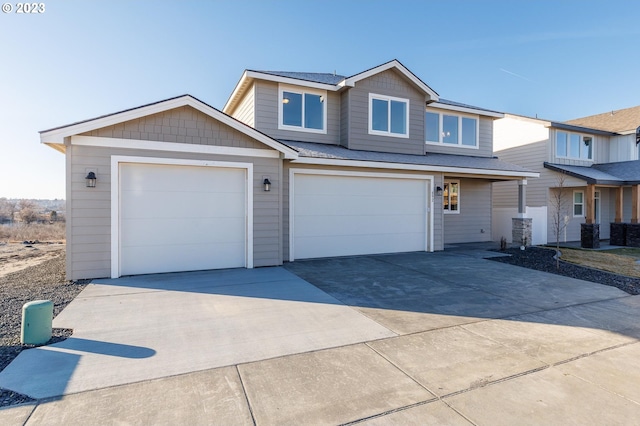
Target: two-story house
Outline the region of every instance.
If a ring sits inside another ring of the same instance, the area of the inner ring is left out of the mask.
[[[557,122],[508,114],[494,123],[494,146],[496,154],[499,158],[539,172],[541,178],[528,181],[527,189],[527,216],[533,218],[534,244],[555,242],[560,229],[559,241],[581,241],[583,247],[597,247],[600,239],[611,239],[612,244],[637,246],[640,242],[640,235],[636,225],[640,220],[639,190],[640,178],[640,164],[638,153],[640,107],[636,107],[563,122]],[[500,224],[500,219],[515,211],[516,207],[512,199],[518,188],[511,183],[495,183],[494,188],[494,221]],[[502,232],[497,225],[494,229],[494,237]]]
[[[332,74],[253,71],[245,71],[221,111],[187,95],[41,132],[41,141],[66,154],[67,165],[67,274],[70,279],[177,271],[280,265],[298,259],[382,253],[444,250],[445,244],[492,240],[492,183],[498,181],[523,181],[538,174],[493,157],[493,122],[503,114],[441,99],[437,93],[400,63],[395,60],[349,77]],[[527,232],[522,213],[513,220],[518,232]],[[514,198],[525,204],[522,192]]]

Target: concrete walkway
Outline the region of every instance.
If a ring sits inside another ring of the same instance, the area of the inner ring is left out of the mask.
[[[55,321],[54,326],[75,328],[73,338],[56,345],[25,351],[0,374],[0,386],[39,398],[39,402],[0,410],[0,424],[342,424],[356,422],[367,424],[640,424],[640,320],[640,298],[610,287],[533,271],[482,259],[477,250],[355,257],[293,262],[286,267],[157,275],[98,281],[86,288]]]

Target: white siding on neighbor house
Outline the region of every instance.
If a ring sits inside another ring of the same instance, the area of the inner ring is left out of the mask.
[[[478,120],[478,149],[473,148],[452,146],[445,144],[424,143],[425,152],[429,152],[447,154],[464,155],[485,157],[489,157],[493,156],[493,128],[494,118],[475,116]],[[454,111],[448,110],[440,110],[441,113],[452,115],[470,116],[466,113],[458,114]],[[423,140],[426,137],[423,130]],[[435,111],[436,108],[431,109]]]
[[[444,243],[449,244],[471,242],[483,242],[492,240],[491,221],[491,182],[479,179],[465,179],[460,179],[459,194],[459,213],[453,214],[454,213],[443,214],[444,230]],[[458,178],[451,176],[446,176],[444,180],[458,180]],[[437,202],[443,204],[443,197],[436,197]]]
[[[72,279],[110,277],[111,211],[111,155],[186,159],[253,163],[254,173],[253,187],[254,199],[254,266],[280,265],[282,261],[281,220],[281,207],[280,196],[282,167],[280,158],[271,158],[191,153],[120,148],[110,148],[70,145],[68,138],[67,143],[67,239],[68,243],[67,258],[67,278]],[[150,133],[140,134],[140,130],[155,130],[150,123],[159,121],[177,125],[178,129],[160,127],[159,129],[179,138],[169,138],[173,142],[188,143],[186,138],[197,139],[196,143],[210,145],[243,147],[259,149],[265,146],[245,135],[230,128],[207,116],[192,115],[194,110],[181,108],[87,133],[92,136],[126,138],[133,139],[134,135],[149,141]],[[98,178],[96,188],[86,188],[85,177],[88,171],[94,171]],[[264,192],[262,182],[265,175],[272,183],[271,192]],[[160,142],[165,139],[166,133],[154,134]],[[194,134],[189,128],[204,136],[187,136],[187,133]],[[197,119],[181,118],[186,114]]]
[[[255,125],[255,86],[253,85],[246,91],[245,95],[231,115],[234,118],[252,127],[256,126]]]
[[[340,109],[341,99],[339,93],[331,91],[327,92],[327,114],[326,121],[327,125],[326,134],[302,131],[283,130],[278,128],[279,119],[278,114],[279,84],[269,81],[259,80],[254,83],[255,99],[255,128],[275,139],[289,140],[331,144],[338,145],[340,142]]]
[[[358,150],[365,150],[420,155],[424,154],[424,118],[426,97],[416,87],[397,71],[393,70],[388,70],[357,82],[355,87],[349,89],[349,97],[348,148]],[[382,136],[369,134],[369,93],[386,96],[409,99],[409,137]]]
[[[630,135],[618,136],[613,136],[610,138],[609,149],[609,158],[608,162],[616,162],[638,160],[638,147],[635,142],[635,134]]]

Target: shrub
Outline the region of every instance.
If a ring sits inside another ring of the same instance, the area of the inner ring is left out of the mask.
[[[50,241],[61,242],[65,240],[65,222],[55,222],[48,224],[32,223],[27,225],[27,224],[20,223],[11,225],[0,225],[0,241],[7,242],[17,242],[39,240],[37,241],[45,242]]]

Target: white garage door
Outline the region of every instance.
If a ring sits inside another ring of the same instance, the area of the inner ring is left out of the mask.
[[[320,175],[294,173],[292,259],[398,252],[423,251],[427,249],[427,198],[429,181],[421,179],[406,179],[379,177]]]
[[[240,267],[246,266],[246,170],[234,168],[204,167],[173,165],[121,163],[119,168],[120,186],[120,275],[126,275]]]

